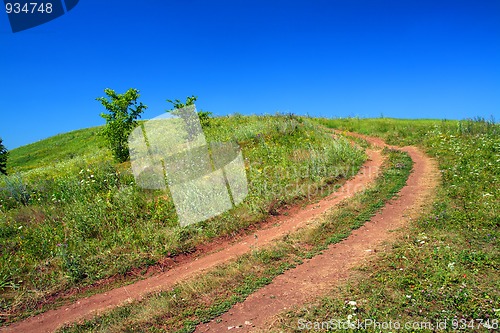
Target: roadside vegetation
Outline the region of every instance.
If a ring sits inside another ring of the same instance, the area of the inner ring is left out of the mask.
[[[402,326],[409,322],[410,328],[397,331],[433,332],[437,329],[418,323],[440,324],[444,331],[497,331],[500,324],[500,125],[483,119],[459,121],[438,121],[422,120],[410,121],[390,119],[321,119],[320,123],[328,127],[383,137],[390,144],[420,146],[439,162],[442,179],[442,183],[431,209],[410,225],[406,237],[400,239],[385,253],[381,253],[376,261],[361,268],[357,277],[331,294],[279,316],[270,331],[301,332],[299,323],[327,322],[333,319],[337,323],[365,323],[366,319],[382,323],[399,322]],[[391,330],[371,325],[365,325],[365,331],[375,332]]]
[[[204,128],[208,141],[237,141],[242,148],[249,185],[249,194],[243,203],[234,209],[210,220],[181,228],[177,220],[173,203],[166,192],[139,189],[135,184],[129,162],[116,164],[102,137],[97,136],[98,127],[64,134],[10,151],[9,176],[0,177],[0,320],[3,324],[49,308],[68,292],[75,293],[104,279],[125,277],[132,270],[157,264],[162,259],[193,251],[198,245],[220,236],[229,236],[261,221],[284,205],[318,197],[334,190],[336,182],[355,175],[365,158],[362,150],[351,146],[345,138],[332,139],[331,135],[309,120],[291,115],[242,117],[236,116],[207,119]],[[122,283],[131,282],[132,277]]]

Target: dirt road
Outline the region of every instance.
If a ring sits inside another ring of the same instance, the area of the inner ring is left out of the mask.
[[[191,257],[165,272],[127,286],[114,289],[108,292],[81,299],[70,305],[55,309],[13,324],[9,326],[0,328],[0,332],[22,332],[26,333],[35,332],[51,332],[67,323],[71,323],[91,318],[99,313],[141,298],[152,292],[169,289],[176,283],[201,273],[219,264],[226,262],[252,250],[268,244],[272,241],[307,225],[315,218],[319,216],[343,200],[363,190],[373,182],[377,176],[383,160],[380,150],[366,150],[369,158],[355,177],[349,180],[338,190],[333,194],[304,208],[298,207],[292,207],[283,215],[272,217],[265,225],[269,227],[255,231],[253,234],[232,241],[222,242],[212,248],[211,252]],[[307,288],[308,282],[298,275],[296,281],[302,281],[301,288]],[[269,308],[276,312],[280,307],[271,302]],[[301,269],[314,270],[313,266],[307,265]],[[296,279],[287,274],[281,279]],[[297,293],[296,300],[300,301],[302,296]],[[249,301],[256,297],[264,301],[260,296],[250,297]],[[250,317],[259,317],[257,313]],[[230,325],[225,325],[224,331]]]
[[[424,205],[431,202],[434,191],[439,181],[439,172],[436,163],[415,147],[409,147],[401,149],[408,153],[414,162],[414,167],[405,187],[399,192],[399,196],[388,203],[381,211],[362,227],[356,230],[345,240],[337,244],[331,246],[321,254],[275,278],[272,283],[252,294],[242,303],[236,305],[226,313],[206,324],[202,324],[197,327],[196,332],[223,332],[234,329],[238,332],[267,332],[274,316],[294,306],[300,305],[326,294],[351,274],[352,268],[359,266],[370,257],[381,244],[393,240],[395,236],[393,231],[406,226],[411,218],[416,218],[422,211]],[[385,146],[383,140],[361,136],[375,145]]]

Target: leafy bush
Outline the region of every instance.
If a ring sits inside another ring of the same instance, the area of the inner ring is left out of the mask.
[[[108,98],[102,97],[96,99],[104,106],[109,113],[101,113],[101,116],[107,121],[103,133],[114,156],[119,162],[123,162],[129,159],[128,137],[132,131],[137,125],[137,119],[147,107],[141,103],[137,104],[137,100],[140,96],[138,90],[132,88],[123,94],[118,94],[113,90],[108,88],[104,90]]]
[[[7,162],[8,152],[2,142],[2,140],[0,137],[0,174],[8,175],[7,174],[7,169],[6,171],[7,166]]]
[[[194,105],[198,97],[193,95],[189,97],[186,97],[186,101],[187,102],[183,103],[179,100],[178,99],[174,100],[167,99],[167,102],[171,103],[173,105],[174,109],[174,110],[167,110],[167,112],[171,112],[175,114],[175,109],[179,109],[183,108],[187,106]],[[202,128],[206,128],[206,127],[210,126],[210,119],[213,113],[211,112],[201,110],[197,112]]]

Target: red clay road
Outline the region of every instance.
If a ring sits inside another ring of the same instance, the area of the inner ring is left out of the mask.
[[[16,332],[31,333],[52,332],[66,324],[88,319],[102,312],[127,303],[133,300],[140,300],[149,293],[161,290],[167,290],[180,281],[190,278],[218,265],[236,258],[241,255],[305,226],[313,219],[319,216],[343,200],[363,190],[372,183],[377,176],[383,160],[380,151],[372,150],[367,150],[368,160],[355,177],[347,181],[338,191],[316,203],[310,204],[304,208],[294,207],[289,210],[287,216],[283,215],[271,218],[271,227],[259,230],[252,234],[239,239],[235,243],[219,246],[217,250],[182,263],[175,267],[165,272],[137,282],[130,285],[114,289],[108,292],[80,299],[74,303],[64,307],[48,311],[41,314],[10,325],[0,328],[0,332]],[[305,287],[310,281],[298,278]],[[284,279],[289,278],[288,273]]]
[[[401,149],[408,153],[414,162],[413,171],[397,198],[390,201],[382,210],[363,226],[355,231],[345,240],[337,244],[331,246],[321,254],[275,278],[272,283],[252,294],[242,303],[237,304],[226,313],[206,324],[199,325],[195,332],[225,332],[232,330],[239,332],[268,332],[274,316],[294,306],[300,305],[326,294],[342,281],[349,277],[351,270],[373,255],[375,249],[379,248],[383,242],[390,241],[395,238],[394,230],[405,226],[411,218],[417,217],[427,203],[432,202],[432,197],[439,180],[439,173],[436,163],[415,147],[409,147]],[[382,140],[364,137],[373,144],[381,146],[385,145]]]

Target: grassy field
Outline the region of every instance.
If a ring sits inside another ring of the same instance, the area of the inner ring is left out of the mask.
[[[332,320],[336,322],[371,323],[367,319],[382,323],[391,321],[409,325],[404,331],[433,332],[419,322],[446,325],[446,331],[495,331],[499,329],[500,311],[500,275],[499,268],[500,250],[500,125],[480,119],[463,121],[407,121],[391,119],[320,119],[320,123],[328,127],[379,136],[386,139],[389,143],[403,145],[410,144],[419,145],[438,160],[442,176],[442,183],[432,209],[421,218],[413,222],[406,237],[397,241],[387,253],[380,254],[376,262],[360,269],[358,278],[333,293],[280,316],[271,331],[299,332],[301,323],[327,322]],[[387,331],[370,323],[360,330],[370,332]]]
[[[32,313],[36,303],[57,291],[86,285],[108,276],[122,275],[134,267],[146,267],[167,256],[189,251],[197,245],[219,235],[227,235],[260,221],[281,205],[316,198],[335,189],[334,179],[353,176],[365,157],[360,150],[355,150],[343,139],[332,140],[326,131],[315,125],[383,137],[390,144],[419,146],[438,161],[442,180],[435,200],[421,218],[412,222],[406,234],[368,265],[360,268],[353,279],[330,294],[278,316],[270,332],[299,332],[299,322],[352,321],[369,319],[380,322],[414,323],[418,322],[447,323],[446,331],[494,330],[500,318],[499,242],[500,210],[500,125],[481,119],[461,121],[376,119],[304,119],[291,116],[267,117],[237,117],[213,119],[206,131],[209,140],[237,140],[243,149],[251,191],[242,206],[217,218],[182,229],[177,224],[172,203],[161,193],[136,189],[127,164],[114,165],[106,150],[96,147],[81,155],[61,159],[58,164],[34,163],[25,168],[21,162],[15,168],[23,171],[0,182],[0,245],[2,249],[0,276],[3,321]],[[319,253],[328,245],[342,240],[366,221],[403,186],[411,168],[411,159],[405,154],[387,150],[383,173],[371,189],[350,199],[310,228],[289,236],[266,248],[243,256],[195,279],[181,282],[170,291],[153,294],[141,301],[122,307],[82,324],[64,328],[63,332],[192,332],[196,324],[216,317],[286,270]],[[430,332],[433,330],[412,327],[404,331]],[[366,327],[365,331],[389,331],[380,328]]]
[[[361,150],[353,147],[344,138],[332,139],[331,135],[311,121],[291,115],[259,117],[224,117],[212,119],[205,131],[208,141],[236,140],[242,147],[249,184],[249,194],[243,203],[234,209],[208,221],[180,228],[172,201],[164,192],[142,190],[136,186],[128,163],[116,165],[102,144],[102,138],[96,136],[98,128],[86,129],[58,136],[12,151],[9,167],[12,175],[0,178],[0,294],[0,320],[4,323],[40,311],[39,307],[49,298],[57,298],[58,293],[92,284],[108,277],[124,276],[133,269],[156,264],[161,259],[192,251],[197,245],[219,236],[229,235],[260,222],[283,205],[315,198],[333,191],[336,182],[354,175],[366,157]],[[50,303],[42,308],[50,308]]]

